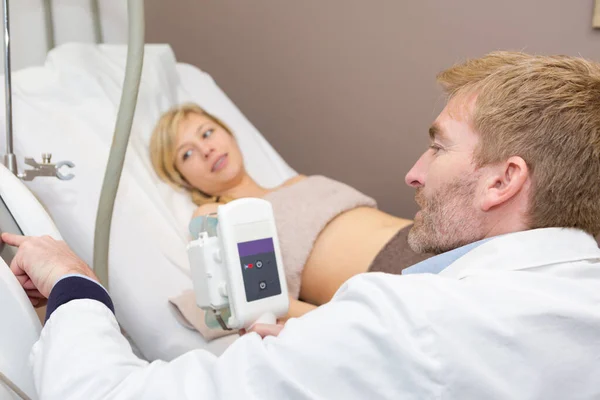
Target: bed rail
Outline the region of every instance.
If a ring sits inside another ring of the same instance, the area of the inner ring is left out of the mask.
[[[4,77],[5,91],[6,135],[6,154],[4,160],[5,165],[13,174],[17,174],[17,167],[16,158],[13,152],[12,107],[12,91],[11,68],[11,54],[10,50],[11,42],[10,31],[9,4],[8,0],[2,0],[4,26],[4,30],[3,34],[4,38],[3,44],[4,48]]]
[[[51,50],[55,47],[55,34],[52,3],[52,0],[43,0],[43,8],[46,32],[46,35],[48,51]],[[92,24],[94,32],[95,43],[103,43],[104,41],[100,13],[99,0],[90,0],[90,8],[92,15]]]
[[[6,153],[4,157],[4,165],[14,174],[19,176],[16,157],[13,151],[12,84],[11,45],[9,0],[2,0],[4,27],[3,35],[4,39],[3,45],[4,51],[4,73],[5,95],[5,115]],[[49,51],[55,47],[55,34],[53,14],[52,0],[42,0],[46,33],[47,46]],[[92,14],[92,23],[94,30],[94,34],[96,43],[103,43],[103,37],[98,0],[90,0],[90,7]],[[53,175],[56,168],[45,168],[49,171],[42,171],[36,170],[34,176],[46,176],[47,172]],[[46,167],[56,167],[48,161]]]
[[[94,244],[93,267],[102,284],[108,289],[108,272],[109,238],[111,223],[116,195],[118,188],[136,106],[143,63],[145,26],[144,17],[144,5],[143,0],[128,0],[128,40],[126,70],[123,89],[116,121],[114,134],[101,192],[96,220]],[[11,55],[10,49],[11,43],[9,17],[9,0],[1,0],[3,7],[4,24],[5,89],[6,123],[6,147],[5,164],[12,173],[23,179],[24,174],[18,174],[16,157],[13,152],[12,99],[11,65],[10,61]],[[52,8],[52,0],[43,0],[43,5],[49,51],[55,46],[54,24]],[[103,43],[103,34],[101,26],[98,0],[90,0],[96,43]]]

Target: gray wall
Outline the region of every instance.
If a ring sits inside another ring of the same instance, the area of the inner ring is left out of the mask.
[[[179,60],[196,65],[209,73],[290,164],[304,174],[323,174],[350,184],[376,198],[381,208],[391,213],[410,218],[414,214],[413,190],[404,185],[404,175],[427,145],[427,128],[444,104],[434,78],[437,72],[466,57],[475,57],[497,49],[523,49],[528,52],[579,55],[600,61],[600,32],[592,29],[593,0],[312,0],[292,1],[260,0],[146,0],[149,42],[166,42],[172,45]]]

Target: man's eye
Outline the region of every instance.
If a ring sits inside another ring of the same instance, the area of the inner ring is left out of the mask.
[[[202,136],[202,137],[206,139],[207,138],[212,135],[213,131],[213,129],[208,129],[210,130],[205,131]]]
[[[182,156],[182,160],[184,161],[191,156],[192,152],[192,150],[187,150]]]
[[[434,154],[437,154],[441,149],[441,147],[435,144],[432,144],[428,147],[431,149],[432,149]]]

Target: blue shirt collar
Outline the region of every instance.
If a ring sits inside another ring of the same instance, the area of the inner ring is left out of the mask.
[[[466,245],[444,253],[435,256],[420,262],[403,270],[402,275],[425,273],[437,274],[467,253],[475,248],[488,241],[493,238],[487,238]]]

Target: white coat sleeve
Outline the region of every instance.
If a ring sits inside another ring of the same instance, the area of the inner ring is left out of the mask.
[[[52,314],[32,352],[35,382],[41,400],[96,399],[238,399],[242,398],[265,399],[307,399],[340,398],[347,399],[396,398],[403,393],[416,398],[434,398],[438,390],[436,380],[431,378],[436,368],[435,354],[431,354],[433,338],[426,321],[397,302],[394,289],[381,283],[381,279],[359,276],[347,282],[332,302],[298,319],[290,320],[277,338],[269,337],[263,340],[256,334],[245,335],[232,344],[220,358],[204,350],[192,351],[168,363],[160,361],[149,363],[136,358],[110,310],[101,303],[93,300],[74,300],[61,306]]]

